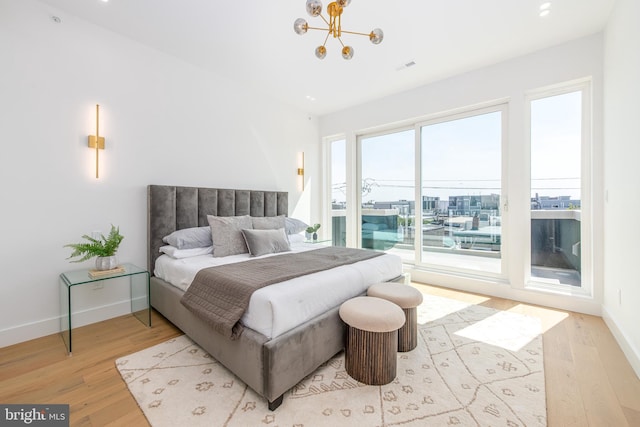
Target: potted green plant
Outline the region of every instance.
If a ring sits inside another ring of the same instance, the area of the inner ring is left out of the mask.
[[[109,270],[117,267],[117,259],[115,255],[124,237],[119,233],[119,227],[111,226],[111,230],[106,238],[102,233],[98,239],[85,235],[81,237],[88,241],[86,242],[65,245],[65,247],[69,247],[73,249],[72,254],[67,259],[77,257],[81,257],[70,262],[81,262],[96,256],[96,270]]]
[[[314,241],[317,240],[318,236],[317,235],[317,231],[321,226],[321,225],[316,223],[312,226],[307,227],[306,229],[306,233],[309,233],[307,234],[312,235],[312,237]]]

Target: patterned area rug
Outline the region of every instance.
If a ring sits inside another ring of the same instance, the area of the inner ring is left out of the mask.
[[[152,426],[293,426],[297,427],[326,426],[546,426],[546,411],[541,328],[539,319],[425,294],[418,312],[419,343],[417,348],[408,353],[398,353],[397,378],[390,384],[382,386],[367,386],[352,379],[344,370],[344,353],[339,354],[319,368],[285,395],[283,404],[274,412],[270,412],[265,401],[184,335],[180,337],[117,360],[117,368]]]

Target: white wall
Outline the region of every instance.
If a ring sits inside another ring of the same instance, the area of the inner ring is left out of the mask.
[[[640,157],[640,81],[640,30],[637,21],[640,16],[640,3],[636,0],[617,0],[616,4],[605,33],[605,167],[605,190],[608,196],[604,206],[605,220],[604,262],[605,266],[604,309],[602,314],[640,377],[640,370],[640,276],[636,270],[639,255],[640,229],[638,218],[640,207],[639,187],[640,171],[637,164]]]
[[[593,112],[593,164],[594,210],[593,214],[594,282],[592,296],[588,298],[546,293],[524,289],[524,282],[527,251],[521,241],[529,241],[518,233],[511,233],[505,239],[509,260],[508,283],[468,278],[415,269],[411,272],[415,280],[555,307],[560,307],[593,314],[601,314],[603,268],[602,263],[602,151],[603,35],[597,34],[451,78],[320,118],[320,136],[346,135],[348,141],[353,141],[358,133],[415,118],[419,118],[499,99],[508,99],[508,124],[507,177],[505,181],[509,203],[510,230],[529,230],[526,221],[530,207],[529,194],[517,190],[528,186],[522,170],[529,170],[526,166],[525,92],[587,77],[592,78]],[[418,66],[401,72],[420,72]]]
[[[146,266],[146,185],[155,184],[282,190],[290,192],[290,214],[306,221],[311,219],[311,197],[319,170],[317,121],[305,114],[248,91],[241,86],[32,0],[0,0],[0,200],[2,279],[0,283],[0,347],[59,331],[58,273],[92,264],[68,264],[69,249],[62,245],[80,240],[80,236],[98,230],[107,233],[111,223],[119,226],[125,238],[118,253],[120,260]],[[102,290],[85,290],[78,294],[78,324],[104,319],[128,311],[126,286],[107,286]],[[87,135],[95,133],[95,103],[101,104],[101,132],[106,138],[106,150],[100,153],[101,178],[94,178],[94,153],[87,146]],[[304,195],[297,190],[297,152],[307,153],[307,184]],[[60,15],[63,23],[55,24],[49,16]]]

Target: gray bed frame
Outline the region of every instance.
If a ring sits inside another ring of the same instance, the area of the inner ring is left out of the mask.
[[[183,291],[152,275],[150,280],[151,292],[151,305],[211,355],[260,395],[267,399],[270,410],[275,410],[282,402],[283,394],[344,348],[346,329],[338,314],[339,306],[273,339],[267,337],[247,327],[238,340],[232,340],[216,332],[202,320],[194,315],[180,303]],[[175,230],[199,226],[208,226],[207,215],[230,216],[240,215],[263,216],[288,215],[288,192],[221,189],[155,185],[148,185],[148,271],[153,272],[156,259],[160,256],[159,249],[163,244],[162,238]]]
[[[161,279],[151,276],[151,305],[206,351],[260,395],[267,399],[270,410],[275,410],[282,402],[284,393],[344,348],[345,326],[339,317],[337,307],[274,339],[270,339],[247,327],[238,340],[232,340],[215,332],[203,321],[195,316],[179,302],[184,292]],[[288,215],[288,196],[287,192],[241,190],[150,185],[148,191],[148,271],[153,272],[163,237],[178,229],[208,225],[206,215],[230,216],[241,215],[262,216]]]

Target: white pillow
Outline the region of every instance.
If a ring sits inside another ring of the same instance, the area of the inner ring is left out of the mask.
[[[289,234],[288,237],[290,243],[301,243],[305,241],[305,236],[302,234]]]
[[[251,256],[259,256],[267,254],[290,251],[291,249],[284,228],[278,229],[243,229],[242,232]]]
[[[202,248],[180,249],[170,245],[160,247],[159,251],[168,255],[175,259],[179,259],[197,256],[204,255],[208,255],[213,253],[213,246]]]
[[[309,225],[302,221],[294,218],[286,217],[285,220],[285,225],[286,233],[290,235],[300,233],[306,230]]]
[[[213,245],[212,240],[210,226],[204,226],[202,227],[195,227],[177,230],[163,238],[163,242],[180,249],[205,248]]]

